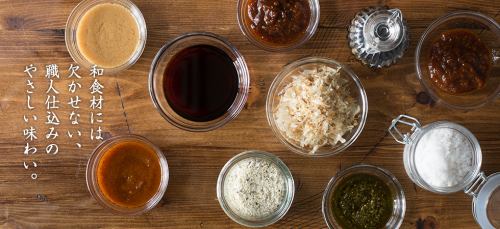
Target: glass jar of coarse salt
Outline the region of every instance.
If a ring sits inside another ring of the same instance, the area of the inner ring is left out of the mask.
[[[400,115],[392,121],[389,132],[397,142],[405,145],[403,158],[405,170],[412,181],[420,187],[429,191],[440,194],[449,194],[462,190],[473,198],[473,215],[480,226],[484,229],[500,228],[500,182],[500,173],[495,173],[487,177],[480,169],[482,160],[482,153],[478,140],[468,129],[458,124],[446,121],[438,121],[422,126],[416,118],[406,115]],[[404,125],[411,128],[410,132],[406,133],[401,130]]]

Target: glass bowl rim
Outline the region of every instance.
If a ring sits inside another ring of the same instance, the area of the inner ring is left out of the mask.
[[[250,43],[259,48],[266,51],[273,52],[287,52],[297,48],[303,45],[307,42],[313,37],[317,30],[319,25],[320,19],[320,5],[319,0],[307,0],[310,4],[311,11],[311,15],[310,19],[309,24],[303,37],[295,42],[289,45],[280,47],[275,47],[266,44],[262,42],[255,38],[247,28],[242,15],[242,11],[244,6],[243,3],[249,0],[238,0],[237,7],[237,19],[240,30]]]
[[[69,14],[65,27],[65,43],[67,50],[73,61],[82,67],[90,69],[93,65],[99,67],[111,74],[116,74],[129,68],[135,64],[140,58],[144,52],[147,40],[147,26],[143,15],[139,7],[135,3],[130,0],[83,0],[76,5]],[[128,61],[116,67],[107,68],[96,65],[87,59],[84,55],[80,53],[76,40],[76,34],[77,28],[72,28],[79,25],[78,24],[87,11],[95,6],[106,3],[119,4],[127,9],[131,13],[137,24],[139,33],[139,42],[135,50]]]
[[[305,156],[312,157],[326,157],[336,155],[341,153],[354,143],[361,134],[367,121],[368,111],[368,100],[366,91],[361,81],[351,69],[335,60],[321,57],[307,57],[292,62],[284,66],[273,81],[268,91],[266,101],[266,114],[268,123],[274,134],[282,144],[286,145],[288,149],[295,153]],[[272,109],[273,97],[275,94],[279,93],[278,88],[279,84],[284,80],[289,77],[291,72],[302,66],[311,64],[325,64],[329,66],[333,66],[340,67],[342,71],[346,73],[356,86],[359,96],[358,100],[361,100],[360,107],[361,111],[359,115],[359,122],[355,129],[351,131],[355,131],[351,138],[344,143],[338,143],[339,147],[331,149],[324,153],[320,153],[310,154],[309,151],[303,148],[299,148],[292,145],[276,126]]]
[[[331,217],[336,223],[334,215],[329,215],[327,209],[329,206],[330,202],[328,198],[334,191],[335,185],[343,178],[348,175],[352,175],[356,174],[367,173],[364,171],[358,171],[365,169],[375,171],[383,174],[387,181],[389,181],[398,193],[394,193],[394,198],[396,198],[400,201],[400,205],[397,207],[401,209],[399,217],[395,221],[395,228],[399,228],[402,224],[406,213],[406,196],[403,188],[401,184],[397,178],[390,172],[388,170],[378,166],[363,163],[359,163],[351,166],[340,171],[330,179],[327,185],[323,194],[322,203],[322,212],[324,220],[328,227],[329,228],[335,228],[330,219]]]
[[[439,95],[435,91],[432,86],[428,84],[424,78],[422,71],[420,67],[421,50],[424,44],[428,40],[428,35],[441,25],[449,21],[450,20],[464,17],[471,18],[474,20],[482,20],[486,21],[495,27],[500,32],[500,26],[494,19],[479,12],[473,11],[461,10],[446,14],[436,19],[429,25],[421,36],[417,45],[415,53],[415,66],[417,74],[416,75],[424,89],[430,95],[433,100],[442,104],[446,107],[459,110],[470,110],[479,108],[484,106],[494,101],[500,94],[500,84],[497,88],[494,93],[488,96],[487,98],[473,104],[465,106],[453,104],[441,99]]]
[[[193,132],[208,132],[219,128],[225,125],[237,117],[241,113],[248,98],[250,81],[250,73],[244,57],[236,47],[225,38],[210,32],[189,32],[181,35],[168,42],[162,46],[153,59],[150,69],[148,79],[148,86],[150,97],[154,106],[163,118],[176,127],[183,130]],[[208,126],[202,127],[194,127],[181,123],[174,118],[171,117],[160,105],[160,99],[156,97],[155,82],[156,75],[155,73],[158,67],[160,61],[168,52],[170,48],[192,37],[206,39],[212,39],[220,44],[229,50],[236,60],[232,63],[238,62],[239,65],[235,65],[235,69],[237,70],[239,82],[238,88],[242,92],[237,94],[231,107],[235,106],[233,111],[228,110],[224,115],[228,114],[226,117]],[[243,82],[239,80],[243,78]]]
[[[221,207],[228,217],[238,224],[249,227],[265,227],[274,224],[283,218],[289,210],[291,208],[295,194],[295,184],[293,176],[287,165],[277,156],[268,152],[257,150],[249,150],[240,153],[234,156],[229,160],[225,164],[218,175],[216,191],[218,200]],[[285,179],[287,190],[283,200],[283,206],[274,213],[267,217],[267,221],[262,221],[254,222],[250,220],[246,220],[240,217],[230,209],[230,208],[224,197],[224,185],[225,179],[228,173],[234,165],[243,160],[252,157],[262,158],[270,161],[278,167],[283,174]]]
[[[110,210],[115,214],[124,215],[140,215],[149,211],[155,207],[162,199],[167,189],[170,176],[169,168],[167,160],[162,150],[145,137],[134,134],[125,134],[123,135],[118,135],[105,140],[96,147],[91,154],[88,160],[86,168],[86,182],[87,188],[92,197],[103,207]],[[147,145],[153,149],[159,161],[162,174],[160,184],[156,193],[142,206],[135,208],[128,208],[117,205],[108,200],[103,196],[97,183],[97,179],[96,174],[99,161],[106,152],[104,149],[115,144],[121,140],[137,141]]]

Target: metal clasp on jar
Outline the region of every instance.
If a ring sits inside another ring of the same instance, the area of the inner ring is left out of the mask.
[[[411,116],[405,115],[399,115],[397,118],[393,119],[391,125],[388,130],[391,135],[397,142],[402,144],[406,144],[410,143],[410,137],[415,131],[420,129],[421,125],[417,119]],[[411,132],[405,133],[401,133],[403,132],[398,129],[398,124],[403,124],[411,127]]]
[[[480,172],[477,176],[471,183],[471,184],[466,187],[464,191],[467,194],[474,197],[477,197],[477,195],[481,189],[484,184],[486,183],[487,179],[487,178],[484,173],[485,172]]]

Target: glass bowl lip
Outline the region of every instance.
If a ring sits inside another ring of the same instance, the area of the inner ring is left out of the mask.
[[[367,173],[364,171],[359,171],[366,169],[374,171],[379,172],[384,175],[391,184],[395,187],[398,192],[394,194],[400,201],[400,206],[398,206],[401,210],[400,218],[399,216],[395,222],[394,228],[399,228],[402,224],[405,216],[406,210],[406,198],[403,187],[397,178],[390,172],[384,168],[372,165],[361,163],[360,164],[356,164],[349,167],[340,171],[330,179],[327,185],[323,194],[322,203],[322,212],[324,220],[328,227],[329,228],[335,228],[336,225],[329,220],[334,219],[334,215],[329,215],[327,209],[329,206],[329,202],[328,197],[334,190],[335,185],[343,178],[348,175]]]
[[[92,197],[103,207],[112,211],[112,213],[119,215],[140,215],[149,211],[155,207],[162,199],[168,186],[170,176],[168,163],[164,154],[163,151],[146,138],[142,136],[134,134],[125,134],[123,135],[118,135],[110,138],[100,143],[91,154],[86,167],[86,180],[87,188]],[[143,143],[154,149],[155,152],[159,160],[162,174],[160,185],[154,196],[147,202],[143,206],[135,208],[127,208],[118,206],[105,198],[102,194],[97,183],[96,171],[98,163],[102,156],[107,151],[104,151],[105,148],[118,142],[121,140],[138,141]]]
[[[295,153],[305,156],[312,157],[326,157],[339,154],[345,150],[355,142],[362,132],[366,123],[368,114],[368,100],[366,92],[360,80],[357,76],[351,69],[335,60],[321,57],[307,57],[295,61],[285,65],[275,78],[269,88],[266,100],[266,114],[268,123],[274,134],[282,144],[286,145],[288,149]],[[272,109],[273,97],[274,94],[279,93],[277,90],[278,85],[285,79],[291,75],[289,73],[300,67],[309,64],[327,64],[325,65],[340,67],[355,83],[360,96],[361,104],[359,104],[361,109],[358,126],[356,127],[356,131],[350,139],[343,143],[338,148],[329,150],[324,153],[309,154],[309,150],[293,146],[286,138],[276,126]]]
[[[249,150],[238,154],[227,161],[223,168],[222,168],[217,180],[217,185],[216,190],[217,194],[217,198],[221,207],[228,217],[238,224],[248,227],[265,227],[274,224],[283,218],[292,206],[295,193],[295,184],[293,176],[289,168],[280,158],[273,154],[268,152],[257,150]],[[283,207],[279,208],[274,214],[267,217],[267,221],[254,221],[246,220],[240,217],[230,209],[230,208],[224,197],[224,192],[223,188],[226,176],[232,167],[237,163],[245,159],[253,157],[262,158],[273,162],[282,172],[286,181],[287,191],[284,200]]]
[[[482,158],[482,151],[479,142],[473,133],[465,127],[456,123],[448,121],[436,121],[420,128],[420,129],[410,136],[410,143],[405,145],[405,153],[410,161],[409,165],[411,171],[417,180],[416,184],[424,189],[437,194],[449,194],[458,192],[465,189],[468,185],[472,183],[477,176],[481,172]],[[450,128],[458,131],[469,140],[473,149],[473,155],[476,162],[472,171],[465,178],[462,183],[449,187],[436,187],[427,183],[419,174],[414,161],[416,152],[416,148],[422,137],[430,131],[439,128]]]
[[[130,0],[83,0],[74,7],[67,20],[65,28],[65,42],[67,50],[74,62],[81,66],[89,69],[93,66],[97,66],[104,69],[107,73],[114,74],[123,71],[131,67],[139,60],[143,53],[147,42],[147,26],[143,14],[137,5]],[[110,68],[106,68],[96,65],[83,56],[79,51],[76,42],[76,35],[74,33],[77,29],[72,27],[77,26],[83,15],[89,10],[95,6],[103,3],[113,3],[122,5],[129,10],[137,23],[140,37],[136,49],[129,60],[121,65]]]
[[[415,66],[418,78],[421,84],[434,100],[442,104],[446,107],[459,110],[470,110],[479,108],[484,106],[494,101],[500,94],[500,86],[498,86],[494,93],[493,93],[483,100],[474,104],[465,106],[452,104],[440,98],[439,96],[431,86],[426,81],[420,68],[420,63],[421,49],[425,41],[427,41],[428,36],[434,29],[452,19],[460,18],[464,17],[471,18],[475,20],[482,20],[486,21],[491,24],[500,32],[500,26],[494,19],[479,12],[473,11],[460,10],[442,16],[436,19],[429,25],[421,36],[418,44],[416,48],[415,57]]]
[[[248,97],[250,81],[250,74],[244,57],[236,47],[225,38],[210,32],[189,32],[181,35],[168,42],[162,46],[153,59],[150,69],[148,79],[149,93],[154,106],[163,118],[176,127],[183,130],[193,132],[208,132],[220,128],[234,119],[240,114],[243,109]],[[232,63],[238,62],[239,66],[235,65],[238,73],[238,78],[242,78],[245,80],[239,82],[239,88],[242,92],[237,94],[235,100],[231,106],[232,108],[234,105],[234,111],[230,112],[225,118],[209,126],[203,127],[194,127],[182,124],[177,121],[161,108],[159,100],[155,95],[154,83],[155,73],[161,59],[168,50],[175,45],[192,37],[207,39],[212,39],[218,42],[232,52],[230,53],[235,56],[236,60]],[[241,94],[241,98],[237,96]]]
[[[312,8],[311,17],[305,36],[300,39],[295,43],[288,45],[289,46],[275,47],[271,46],[257,40],[247,29],[241,13],[243,5],[243,1],[248,1],[246,0],[238,0],[237,9],[237,19],[240,30],[250,43],[251,43],[257,47],[266,51],[273,52],[285,52],[290,51],[299,47],[303,45],[307,42],[313,37],[317,30],[319,25],[320,17],[320,5],[319,0],[308,0],[310,4],[311,10]]]

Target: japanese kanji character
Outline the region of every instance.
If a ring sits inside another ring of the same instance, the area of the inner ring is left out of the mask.
[[[90,71],[90,75],[94,78],[96,78],[96,76],[102,76],[104,73],[104,69],[101,69],[99,68],[95,65],[91,67]]]
[[[90,107],[90,108],[95,109],[102,109],[103,105],[103,103],[104,99],[103,99],[102,95],[99,95],[99,96],[97,99],[96,96],[92,96]]]
[[[60,123],[60,121],[56,114],[52,111],[47,111],[47,120],[45,124],[54,125],[59,125]]]
[[[52,78],[60,78],[59,73],[58,65],[56,64],[49,64],[51,65],[46,65],[46,73],[45,77],[49,79]]]
[[[59,93],[55,88],[53,85],[53,81],[51,78],[49,82],[49,87],[47,91],[46,90],[46,94],[50,93],[50,91],[54,92],[55,94],[59,94]]]
[[[71,64],[69,68],[70,74],[68,77],[69,78],[75,77],[79,79],[82,77],[78,75],[77,72],[79,70],[80,66]]]
[[[105,87],[101,84],[100,84],[98,80],[96,79],[95,78],[93,83],[89,89],[90,89],[90,93],[93,94],[97,93],[99,94],[103,94],[102,91],[102,89]]]
[[[61,102],[57,100],[56,96],[52,95],[48,95],[45,103],[46,107],[48,110],[53,109],[58,109],[58,103]]]
[[[36,139],[38,139],[36,135],[36,129],[32,126],[28,129],[24,129],[23,132],[24,137],[25,135],[25,140],[26,140],[30,139],[28,140],[32,141]]]

